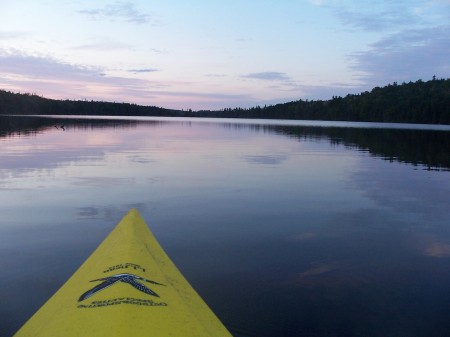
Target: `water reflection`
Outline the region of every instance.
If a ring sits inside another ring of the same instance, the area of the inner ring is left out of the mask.
[[[450,132],[442,131],[419,130],[409,129],[396,129],[332,127],[273,127],[274,131],[300,139],[328,139],[332,145],[343,145],[352,148],[356,148],[362,151],[367,151],[372,155],[388,161],[397,161],[410,164],[423,166],[428,169],[450,169]]]
[[[0,116],[0,137],[40,134],[44,132],[45,130],[54,129],[61,131],[66,131],[67,128],[87,129],[100,128],[111,128],[118,127],[122,128],[131,127],[135,127],[140,122],[132,120],[119,120],[75,118],[54,118],[39,116]],[[156,121],[152,123],[159,123]]]
[[[249,162],[252,163],[252,162],[257,164],[276,165],[280,164],[284,161],[288,159],[286,155],[249,155],[244,158]]]
[[[362,151],[368,151],[371,155],[389,161],[396,161],[423,167],[429,170],[450,170],[450,132],[441,130],[432,130],[414,129],[413,124],[408,128],[399,129],[387,128],[383,129],[377,123],[375,128],[370,128],[370,123],[361,123],[360,127],[346,127],[344,123],[335,122],[336,126],[331,122],[323,126],[317,121],[318,126],[272,125],[226,122],[221,124],[223,128],[248,129],[253,131],[272,132],[289,136],[301,140],[327,140],[333,145],[342,145]],[[132,120],[127,119],[117,120],[87,118],[60,118],[32,117],[0,116],[0,137],[38,134],[55,127],[61,131],[65,131],[59,127],[63,125],[65,129],[78,129],[113,128],[135,128],[140,124],[157,127],[170,123],[179,123],[190,126],[196,120],[188,121],[177,121],[177,119],[145,120],[140,119]],[[248,160],[270,163],[283,160],[282,156],[265,157],[249,156]]]
[[[189,280],[236,336],[445,336],[448,332],[450,234],[449,193],[449,131],[350,128],[325,126],[299,126],[158,120],[141,121],[57,119],[32,117],[10,118],[0,117],[0,264],[5,272],[0,278],[0,285],[4,298],[0,307],[0,336],[8,336],[65,281],[130,207],[139,209],[166,250]],[[24,286],[29,279],[35,280],[33,290]]]

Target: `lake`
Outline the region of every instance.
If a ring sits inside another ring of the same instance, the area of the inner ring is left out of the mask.
[[[20,117],[0,116],[0,288],[0,336],[11,336],[71,275],[129,210],[136,207],[173,261],[234,336],[288,337],[293,336],[393,336],[450,336],[450,127],[359,123],[206,119],[140,118],[135,119]]]

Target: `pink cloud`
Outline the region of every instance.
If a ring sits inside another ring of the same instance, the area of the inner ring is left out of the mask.
[[[70,64],[48,57],[6,53],[0,51],[0,88],[18,92],[24,92],[35,93],[49,98],[60,99],[82,99],[127,102],[145,105],[153,105],[170,108],[186,109],[190,108],[195,109],[220,108],[227,107],[234,103],[239,106],[242,101],[248,101],[252,99],[244,94],[213,93],[183,90],[184,87],[189,88],[191,84],[174,81],[153,81],[145,79],[134,78],[132,72],[128,72],[131,77],[121,76],[110,76],[105,73],[105,69]],[[143,69],[148,72],[154,72],[149,69]]]

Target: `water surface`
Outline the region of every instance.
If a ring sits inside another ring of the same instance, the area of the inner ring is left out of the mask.
[[[235,336],[450,336],[450,127],[433,130],[422,127],[342,123],[172,119],[57,119],[37,117],[0,117],[0,286],[2,297],[0,308],[0,336],[10,336],[60,287],[131,207],[138,208],[165,249],[186,277]]]

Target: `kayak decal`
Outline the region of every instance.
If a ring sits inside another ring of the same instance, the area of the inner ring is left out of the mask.
[[[153,307],[165,307],[169,305],[164,302],[155,302],[152,300],[147,300],[135,298],[125,297],[121,298],[116,298],[108,300],[96,301],[91,302],[93,303],[84,304],[80,304],[76,307],[81,308],[96,308],[116,305],[125,304],[129,304],[142,306]]]
[[[150,289],[139,281],[144,281],[152,284],[164,286],[165,285],[131,274],[127,273],[124,273],[94,280],[90,282],[104,281],[102,283],[94,287],[83,294],[79,298],[78,303],[92,296],[96,293],[109,287],[120,282],[122,282],[130,285],[136,289],[142,292],[152,296],[159,297],[157,293]]]
[[[116,265],[110,267],[103,271],[103,273],[107,273],[115,270],[122,269],[128,269],[141,270],[144,272],[145,272],[145,268],[137,264],[126,262],[128,263],[123,263]]]

